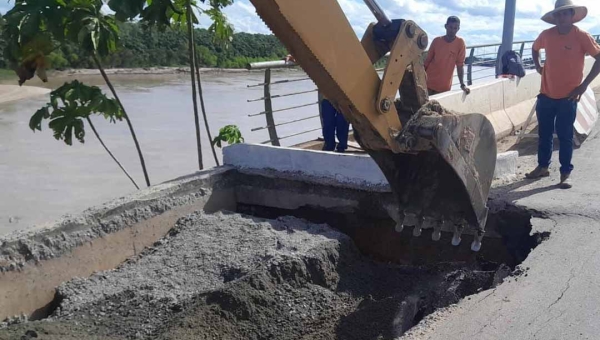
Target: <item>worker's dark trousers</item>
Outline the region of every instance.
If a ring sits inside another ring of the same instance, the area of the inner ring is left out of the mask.
[[[349,124],[345,119],[341,113],[339,113],[327,99],[323,99],[321,103],[321,108],[323,129],[324,145],[323,150],[328,151],[333,151],[344,152],[347,148],[349,129]],[[335,139],[336,135],[339,142],[336,149],[336,144]]]
[[[538,166],[546,168],[550,166],[553,147],[553,135],[555,130],[558,137],[560,146],[559,151],[560,170],[561,174],[570,174],[574,167],[571,163],[573,152],[574,123],[576,119],[577,102],[566,99],[553,99],[541,93],[538,97],[536,109],[537,113],[539,141],[538,150]]]

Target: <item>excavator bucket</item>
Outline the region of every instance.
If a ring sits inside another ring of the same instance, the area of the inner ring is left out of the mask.
[[[336,0],[251,0],[258,14],[294,57],[297,62],[315,83],[324,97],[328,98],[352,125],[357,141],[377,163],[386,177],[397,199],[396,204],[386,208],[396,223],[396,229],[400,231],[406,226],[413,227],[413,235],[420,236],[422,229],[433,229],[432,240],[439,240],[442,231],[454,232],[453,245],[459,245],[463,231],[472,233],[475,237],[471,247],[475,252],[480,249],[487,217],[487,199],[495,167],[496,153],[495,133],[490,122],[482,114],[460,114],[448,111],[434,101],[429,101],[425,83],[426,77],[421,57],[428,43],[426,34],[414,22],[406,20],[388,20],[373,0],[365,0],[379,21],[370,25],[361,43]],[[376,71],[373,64],[390,51],[386,70],[381,78]],[[400,100],[395,100],[399,90]]]

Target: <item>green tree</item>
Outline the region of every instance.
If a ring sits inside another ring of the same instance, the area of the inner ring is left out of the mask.
[[[107,68],[120,68],[189,65],[189,55],[186,31],[177,25],[173,25],[162,30],[155,27],[148,27],[141,22],[117,22],[119,33],[116,50],[106,56],[99,57],[103,66]],[[252,61],[262,61],[280,59],[288,53],[274,35],[235,33],[229,47],[225,48],[220,44],[216,42],[214,34],[203,28],[195,28],[194,33],[194,40],[201,67],[227,67],[242,68],[246,67],[239,61],[242,57]],[[64,39],[58,44],[54,44],[54,49],[47,58],[48,68],[96,68],[93,58],[76,43]],[[0,68],[10,68],[4,57],[0,55]],[[0,38],[0,50],[4,50],[5,40]],[[0,30],[2,30],[2,20],[0,16]]]
[[[50,64],[53,68],[60,69],[64,68],[68,66],[69,62],[63,55],[63,54],[59,52],[53,51],[48,56],[49,66]]]
[[[113,16],[102,14],[101,9],[103,2],[99,0],[15,0],[15,5],[4,17],[5,21],[3,37],[7,44],[5,54],[11,66],[16,72],[20,79],[20,84],[33,77],[34,73],[47,82],[45,71],[49,64],[48,57],[61,42],[69,41],[76,44],[90,56],[101,73],[122,111],[135,144],[147,185],[151,186],[141,149],[131,122],[112,84],[106,74],[101,63],[100,58],[107,56],[116,49],[116,45],[119,38],[119,30]]]
[[[213,67],[217,66],[217,56],[212,52],[211,52],[209,48],[205,46],[198,46],[197,48],[198,58],[198,62],[202,65],[208,66],[209,67]]]
[[[72,145],[74,136],[80,143],[84,143],[85,136],[84,119],[88,123],[98,140],[108,153],[138,190],[139,186],[117,159],[106,145],[95,128],[90,117],[92,114],[100,114],[112,122],[121,121],[124,117],[124,113],[116,100],[107,98],[98,87],[89,87],[76,80],[69,83],[67,83],[50,93],[50,102],[36,112],[30,119],[29,126],[34,132],[42,129],[42,121],[46,119],[50,120],[49,127],[54,131],[54,137],[58,140],[62,140],[68,145]]]
[[[201,146],[201,139],[198,110],[197,96],[199,95],[205,124],[209,140],[212,140],[204,102],[199,69],[199,63],[196,62],[197,56],[193,25],[199,22],[194,10],[207,15],[213,22],[208,30],[214,38],[214,42],[226,48],[231,40],[233,33],[233,28],[228,22],[222,11],[225,7],[232,4],[234,0],[208,0],[209,9],[201,9],[195,0],[109,0],[108,5],[114,11],[117,18],[123,21],[140,17],[142,22],[149,27],[157,27],[161,31],[172,26],[187,26],[188,50],[195,126],[199,169],[203,169],[203,160]],[[211,148],[216,165],[219,164],[215,149],[211,142]],[[203,4],[207,0],[200,0]]]

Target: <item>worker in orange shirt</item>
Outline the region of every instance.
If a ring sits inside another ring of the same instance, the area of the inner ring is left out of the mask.
[[[548,170],[551,160],[553,145],[553,134],[555,130],[560,144],[559,154],[560,168],[560,188],[567,189],[572,187],[569,177],[574,168],[571,163],[573,151],[573,131],[577,113],[577,104],[580,98],[586,91],[591,82],[600,74],[600,47],[591,35],[573,24],[582,20],[587,16],[587,8],[583,6],[575,6],[571,0],[558,0],[555,4],[555,9],[543,16],[542,20],[555,26],[542,32],[533,44],[532,56],[537,70],[542,76],[541,88],[536,107],[539,139],[538,144],[538,166],[531,172],[525,175],[528,179],[533,179],[550,176]],[[595,62],[587,77],[583,80],[583,74],[586,54],[595,58]],[[540,64],[540,49],[545,49],[546,57],[544,65]]]
[[[455,16],[450,16],[445,25],[446,35],[441,37],[436,37],[432,42],[427,55],[424,65],[427,75],[427,84],[429,95],[433,95],[451,90],[454,70],[456,68],[461,88],[468,95],[470,91],[463,82],[464,74],[464,67],[466,51],[465,41],[456,35],[460,28],[460,19]]]

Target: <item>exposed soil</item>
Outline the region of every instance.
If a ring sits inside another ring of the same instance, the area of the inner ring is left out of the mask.
[[[56,300],[58,308],[47,320],[14,324],[0,330],[0,339],[259,339],[388,339],[397,337],[434,310],[457,302],[463,297],[498,284],[513,270],[505,265],[485,261],[452,263],[423,266],[403,266],[376,262],[362,255],[349,237],[323,224],[315,224],[291,216],[268,220],[232,213],[205,214],[198,212],[179,220],[169,235],[141,254],[113,270],[96,274],[86,279],[75,279],[59,287]]]

